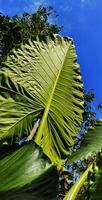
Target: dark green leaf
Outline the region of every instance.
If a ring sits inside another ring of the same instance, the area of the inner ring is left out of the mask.
[[[38,146],[33,143],[24,146],[20,148],[10,155],[6,156],[5,158],[0,161],[0,200],[24,200],[56,200],[57,198],[58,178],[58,174],[56,168],[51,164],[47,158],[38,147]]]

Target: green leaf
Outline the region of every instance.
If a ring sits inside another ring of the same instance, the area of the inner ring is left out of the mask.
[[[6,81],[2,81],[0,88],[2,89],[0,105],[1,106],[0,119],[0,136],[1,140],[5,139],[14,135],[20,136],[28,131],[29,135],[29,128],[31,131],[32,124],[36,119],[40,117],[40,125],[38,130],[34,139],[36,143],[42,147],[45,154],[47,154],[53,163],[55,163],[60,167],[65,161],[68,155],[72,145],[74,144],[74,139],[80,127],[82,119],[83,105],[83,88],[79,65],[76,62],[77,58],[74,45],[71,39],[65,40],[60,37],[55,37],[55,42],[48,40],[47,44],[43,42],[39,42],[29,41],[29,44],[22,45],[21,49],[15,50],[13,52],[8,58],[4,64],[6,65],[3,69],[4,76],[6,76]],[[11,97],[9,97],[4,95],[9,92]],[[1,99],[3,95],[6,99]],[[15,118],[11,116],[13,112]],[[3,84],[6,82],[6,85]]]
[[[92,155],[92,153],[95,153],[101,150],[102,146],[102,121],[100,120],[96,122],[94,126],[95,127],[90,127],[87,132],[85,136],[85,143],[79,148],[81,149],[79,149],[70,156],[68,160],[68,164],[70,164],[74,161],[76,160],[80,160]]]
[[[0,199],[3,200],[7,199],[10,200],[23,200],[21,199],[28,200],[56,200],[57,198],[58,178],[58,174],[56,168],[51,164],[47,158],[42,152],[42,150],[38,148],[38,146],[33,143],[24,146],[20,148],[13,153],[0,160]]]
[[[77,195],[79,192],[81,188],[85,182],[87,178],[89,172],[92,168],[93,164],[89,165],[89,166],[86,170],[81,176],[79,179],[72,187],[67,193],[64,199],[65,200],[75,200],[77,196]]]

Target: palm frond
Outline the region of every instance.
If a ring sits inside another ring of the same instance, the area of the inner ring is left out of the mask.
[[[37,200],[53,200],[57,200],[58,177],[58,173],[55,167],[55,166],[52,165],[39,147],[33,143],[29,144],[27,144],[4,158],[0,160],[0,199],[3,200],[7,199],[9,200],[13,199],[18,200],[23,200],[21,199],[30,200],[32,199]]]
[[[53,162],[60,165],[68,155],[71,147],[74,143],[74,139],[77,134],[75,133],[79,130],[82,119],[83,105],[83,86],[80,71],[80,67],[76,62],[77,58],[74,45],[71,40],[65,40],[60,37],[55,37],[55,42],[48,40],[47,45],[43,42],[39,42],[29,41],[29,44],[22,45],[21,49],[15,50],[13,52],[8,58],[3,69],[3,74],[11,79],[15,87],[14,87],[16,91],[16,84],[20,85],[20,89],[19,94],[23,89],[27,92],[26,96],[29,96],[29,100],[24,97],[21,100],[22,107],[18,107],[22,114],[22,108],[23,110],[23,116],[18,118],[15,122],[11,120],[14,128],[16,123],[18,123],[17,129],[12,130],[12,132],[9,131],[9,127],[5,125],[5,129],[0,130],[1,134],[1,139],[14,134],[18,134],[19,132],[24,133],[25,125],[27,121],[31,123],[35,120],[35,114],[36,118],[41,114],[40,126],[36,134],[35,141],[38,144],[42,147],[44,152],[48,155]],[[2,119],[6,125],[5,117],[7,120],[9,113],[6,118],[6,114],[7,108],[6,110],[5,105],[1,108],[5,110],[1,114],[2,116],[5,112],[5,115]],[[30,118],[26,118],[25,122],[22,117],[29,113],[31,113]],[[14,98],[14,104],[19,99],[20,104],[20,99],[18,93],[16,100]],[[6,106],[10,104],[11,99],[7,97],[5,101],[9,103]],[[19,118],[22,125],[19,126]],[[18,109],[16,109],[14,106],[15,114]],[[1,105],[4,101],[4,99],[1,103]],[[12,91],[12,86],[10,85]]]
[[[81,148],[75,151],[77,152],[72,153],[72,154],[68,160],[68,164],[70,164],[74,161],[76,160],[80,160],[92,155],[92,153],[95,153],[101,150],[102,146],[102,120],[100,120],[96,122],[94,126],[95,127],[90,127],[87,132],[85,136],[85,143],[80,147]]]

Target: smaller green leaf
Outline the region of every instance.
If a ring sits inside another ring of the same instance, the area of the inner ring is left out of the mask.
[[[42,151],[38,146],[33,143],[29,144],[27,144],[24,146],[20,148],[13,153],[0,160],[0,200],[6,200],[4,199],[11,200],[23,200],[21,199],[28,200],[56,200],[57,198],[58,178],[58,174],[56,169],[49,161]]]
[[[68,164],[74,163],[72,162],[76,160],[80,160],[86,158],[87,158],[87,157],[92,155],[92,153],[100,151],[102,147],[102,120],[100,120],[96,122],[94,126],[95,127],[90,127],[87,132],[85,138],[85,144],[82,145],[80,149],[79,148],[76,152],[72,153],[72,154],[68,160]]]
[[[91,164],[87,169],[81,176],[77,182],[76,182],[68,192],[65,197],[64,200],[75,200],[77,196],[78,193],[85,182],[87,178],[89,172],[92,168],[93,164]]]

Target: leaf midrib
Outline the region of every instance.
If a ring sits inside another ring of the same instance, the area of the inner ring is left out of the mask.
[[[70,41],[68,48],[66,52],[65,57],[63,60],[62,64],[61,69],[60,69],[55,81],[53,86],[52,89],[51,93],[48,100],[47,104],[44,111],[40,125],[37,133],[36,136],[35,140],[37,144],[39,144],[41,140],[42,134],[41,134],[43,131],[43,129],[45,126],[46,121],[48,114],[51,104],[51,103],[53,99],[54,93],[59,79],[63,66],[68,52],[71,44],[71,43]]]

